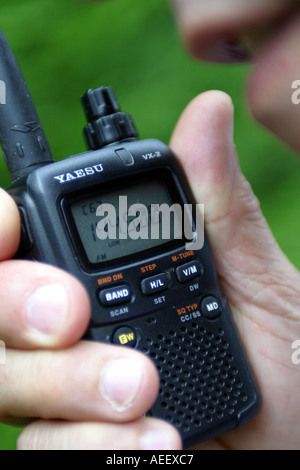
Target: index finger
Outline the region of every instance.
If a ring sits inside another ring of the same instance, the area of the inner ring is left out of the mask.
[[[183,37],[191,53],[196,56],[205,60],[210,60],[220,62],[225,62],[243,60],[247,58],[247,51],[239,44],[241,32],[242,33],[262,25],[264,27],[280,18],[294,6],[299,2],[295,0],[212,0],[208,2],[205,0],[171,0],[174,8]]]

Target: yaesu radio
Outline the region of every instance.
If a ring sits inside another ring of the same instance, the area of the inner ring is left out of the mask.
[[[178,428],[187,447],[233,429],[254,417],[259,408],[259,395],[230,315],[226,300],[219,289],[211,250],[203,230],[197,226],[196,204],[183,171],[176,158],[165,144],[155,139],[138,141],[136,128],[130,115],[121,111],[111,89],[104,87],[89,91],[83,96],[82,101],[88,121],[85,132],[89,150],[61,161],[54,161],[24,80],[9,45],[1,31],[0,38],[0,77],[6,85],[6,104],[0,105],[0,136],[4,157],[13,181],[8,190],[19,207],[22,223],[22,239],[18,257],[55,265],[73,274],[85,285],[92,303],[92,319],[84,339],[111,343],[136,348],[150,357],[157,366],[161,381],[160,394],[147,415],[163,418]],[[170,214],[169,235],[166,239],[157,206],[178,208]],[[132,207],[141,209],[131,213]],[[181,229],[182,237],[176,236]]]

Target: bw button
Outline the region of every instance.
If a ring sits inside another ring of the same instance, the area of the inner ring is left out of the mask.
[[[137,340],[135,331],[129,327],[125,326],[117,329],[114,334],[112,340],[113,343],[118,345],[122,345],[126,346],[135,347],[136,343]]]

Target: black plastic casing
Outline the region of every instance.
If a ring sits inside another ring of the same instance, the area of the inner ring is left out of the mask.
[[[86,152],[33,170],[28,176],[20,178],[8,190],[21,209],[23,236],[18,257],[45,262],[63,268],[82,281],[90,295],[92,306],[92,320],[85,339],[113,343],[119,328],[125,327],[134,333],[135,347],[150,357],[156,365],[160,374],[161,384],[159,397],[147,415],[165,419],[177,427],[182,436],[185,448],[191,446],[224,433],[246,423],[256,415],[259,409],[259,394],[229,312],[228,306],[218,286],[212,255],[207,238],[202,249],[197,251],[185,250],[185,241],[158,247],[146,253],[138,253],[126,258],[93,266],[85,262],[85,256],[68,215],[68,203],[79,197],[86,198],[97,190],[99,194],[157,177],[167,178],[169,187],[174,187],[174,198],[181,204],[196,204],[181,167],[167,146],[156,140],[120,142],[100,150]],[[101,290],[119,285],[128,285],[133,294],[130,302],[112,307],[102,305],[98,298]],[[141,282],[148,277],[167,272],[170,280],[169,287],[164,292],[145,296],[141,289]],[[199,261],[203,267],[201,274],[196,278],[184,283],[179,282],[176,276],[176,268],[192,261]],[[202,300],[210,296],[216,298],[222,307],[220,315],[214,319],[207,319],[201,309]],[[116,151],[123,150],[130,158],[123,160]]]

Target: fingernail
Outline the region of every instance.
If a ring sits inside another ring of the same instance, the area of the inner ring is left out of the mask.
[[[143,370],[141,361],[129,358],[123,358],[110,361],[104,368],[101,373],[100,382],[100,391],[105,400],[109,403],[114,410],[119,412],[123,412],[130,408],[134,401],[139,391],[142,380]]]
[[[220,41],[212,44],[210,47],[208,46],[206,51],[202,55],[204,59],[214,62],[219,63],[243,63],[248,62],[251,58],[249,51],[245,48],[244,44],[240,42],[230,41]]]
[[[251,57],[248,50],[246,48],[243,43],[239,42],[229,41],[223,44],[223,55],[225,62],[232,62],[234,63],[245,62],[249,61]]]
[[[172,438],[173,434],[170,431],[170,429],[165,430],[165,429],[154,428],[144,433],[140,439],[139,445],[141,450],[178,450],[180,447],[176,441]]]
[[[58,331],[62,326],[67,315],[68,309],[68,296],[64,286],[58,283],[51,284],[40,287],[30,295],[25,304],[25,312],[27,321],[31,328],[40,333],[47,335],[51,335]]]

